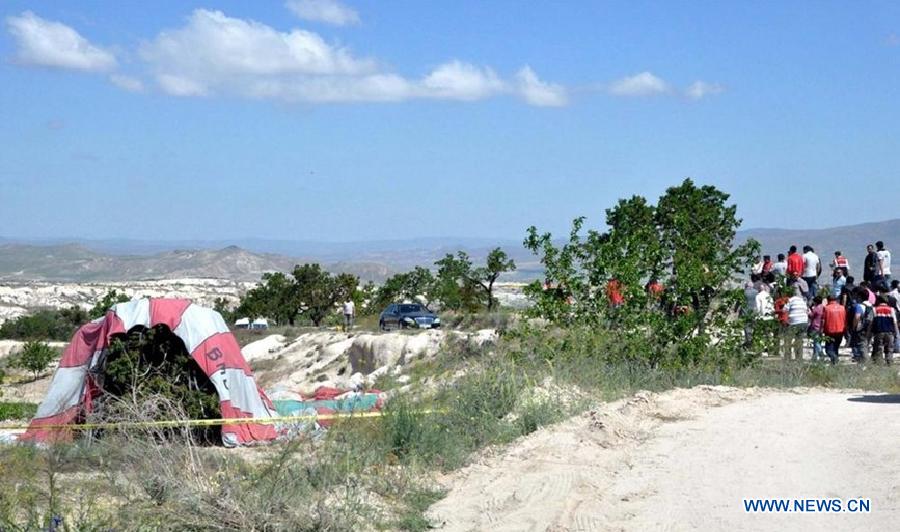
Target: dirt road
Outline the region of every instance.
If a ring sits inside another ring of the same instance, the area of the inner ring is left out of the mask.
[[[658,394],[646,393],[609,405],[561,425],[535,433],[503,451],[457,473],[449,481],[450,494],[431,509],[430,515],[441,530],[897,530],[900,522],[900,397],[818,390],[787,392],[707,387]],[[842,498],[845,508],[850,498],[871,498],[870,513],[746,513],[742,500],[746,498]]]

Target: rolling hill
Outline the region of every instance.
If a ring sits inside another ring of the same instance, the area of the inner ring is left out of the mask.
[[[850,261],[851,272],[859,276],[865,254],[866,245],[882,240],[888,249],[900,251],[900,219],[822,229],[796,230],[767,228],[749,229],[738,233],[738,241],[745,241],[749,238],[753,238],[761,242],[763,254],[770,254],[774,260],[778,253],[786,253],[790,245],[795,245],[801,250],[803,245],[811,245],[822,259],[824,267],[833,257],[834,251],[841,250]],[[900,263],[899,257],[894,263]]]
[[[450,238],[425,239],[348,243],[270,241],[264,240],[239,240],[243,247],[232,245],[222,246],[223,242],[150,242],[109,240],[63,243],[51,241],[27,242],[0,239],[0,267],[0,280],[23,281],[29,280],[82,282],[99,281],[123,281],[192,278],[215,278],[239,281],[255,281],[266,271],[289,271],[296,263],[319,262],[330,271],[352,273],[367,281],[379,282],[396,272],[407,271],[417,265],[432,267],[434,262],[448,253],[464,250],[479,264],[491,249],[499,244],[516,262],[519,268],[513,275],[503,276],[506,281],[530,280],[540,277],[542,270],[539,261],[516,241],[504,240]],[[786,251],[790,245],[812,245],[827,264],[835,250],[842,250],[851,262],[851,270],[858,273],[867,244],[883,239],[889,249],[894,245],[900,246],[900,219],[823,229],[794,229],[760,228],[740,231],[737,236],[738,243],[752,237],[761,242],[763,253],[774,256]]]

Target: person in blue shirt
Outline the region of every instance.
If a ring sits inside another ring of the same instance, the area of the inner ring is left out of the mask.
[[[831,293],[836,299],[840,299],[843,289],[847,282],[847,278],[845,277],[842,268],[835,268],[833,272],[833,277],[831,289]]]

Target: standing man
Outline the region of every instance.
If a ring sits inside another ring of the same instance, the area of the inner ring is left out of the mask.
[[[774,263],[771,271],[776,275],[785,276],[787,273],[787,263],[784,254],[777,254],[777,262]]]
[[[835,268],[833,271],[833,276],[831,289],[831,293],[834,297],[836,299],[840,298],[843,290],[847,283],[847,279],[844,275],[843,268]]]
[[[873,312],[873,307],[868,301],[867,290],[863,287],[857,287],[854,294],[855,301],[853,311],[852,324],[850,330],[850,345],[852,353],[852,358],[854,362],[861,363],[865,361],[868,341],[869,326],[872,320]]]
[[[802,276],[804,265],[803,257],[797,252],[796,246],[792,245],[789,249],[787,260],[787,276],[790,278],[798,278]]]
[[[878,271],[878,257],[875,252],[874,248],[871,244],[867,246],[867,254],[864,261],[864,266],[863,281],[867,282],[870,284],[874,281]]]
[[[822,296],[818,295],[813,300],[813,307],[808,311],[809,321],[808,334],[812,342],[813,350],[812,361],[817,362],[819,358],[824,356],[823,348],[824,332],[824,322],[825,304]]]
[[[791,351],[795,361],[802,361],[803,345],[808,326],[808,310],[806,299],[802,296],[798,287],[795,287],[793,295],[785,305],[783,311],[787,315],[788,325],[785,331],[786,337],[783,346],[783,357],[785,361],[791,360]]]
[[[830,265],[834,269],[843,269],[845,277],[849,275],[849,262],[847,258],[843,256],[842,252],[838,250],[834,252],[834,258]]]
[[[802,249],[804,250],[803,259],[803,271],[802,276],[808,286],[808,297],[810,300],[815,299],[817,292],[817,280],[821,273],[821,263],[819,258],[811,246],[807,245]]]
[[[349,296],[343,304],[344,326],[343,328],[344,332],[350,332],[352,328],[355,315],[355,304]]]
[[[869,336],[872,338],[872,351],[871,358],[874,363],[879,363],[883,352],[885,363],[889,366],[892,362],[892,358],[894,347],[894,340],[897,334],[899,334],[896,316],[894,311],[883,296],[879,296],[876,301],[873,318],[869,324],[868,329]]]
[[[846,327],[846,313],[845,309],[838,301],[836,297],[830,296],[828,299],[828,303],[825,307],[823,321],[824,321],[823,328],[826,339],[825,350],[833,366],[837,363],[838,355],[838,351],[844,335]]]
[[[878,258],[878,269],[881,280],[885,287],[890,287],[891,281],[891,252],[884,247],[884,243],[881,241],[876,241],[876,254]]]

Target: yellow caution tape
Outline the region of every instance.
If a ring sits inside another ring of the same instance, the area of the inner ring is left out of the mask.
[[[233,424],[277,424],[304,421],[369,418],[381,417],[385,414],[381,411],[369,411],[365,412],[355,412],[309,415],[275,417],[271,418],[231,418],[209,419],[120,422],[108,422],[75,424],[35,425],[35,430],[81,430],[154,427],[170,428],[177,427],[214,426]],[[20,424],[16,425],[0,425],[0,430],[24,430],[29,428],[31,424]],[[413,413],[418,414],[430,414],[444,412],[437,410],[421,410]]]

